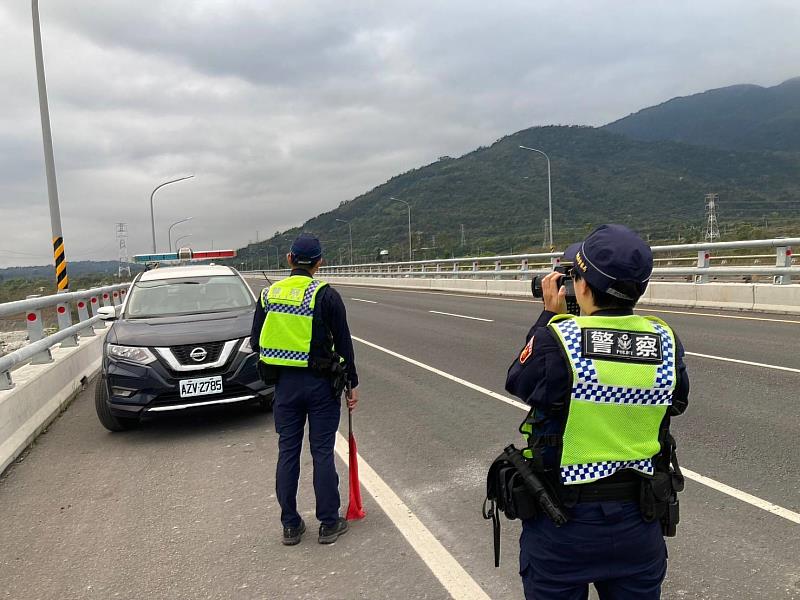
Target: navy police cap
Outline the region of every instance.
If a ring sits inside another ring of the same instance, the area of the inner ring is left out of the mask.
[[[291,247],[290,251],[294,262],[299,265],[312,265],[319,261],[322,256],[322,249],[320,241],[313,234],[303,233],[296,238]]]
[[[634,232],[625,226],[616,224],[606,224],[598,227],[580,243],[571,245],[564,254],[564,259],[573,263],[573,269],[584,279],[599,291],[627,299],[632,299],[612,288],[616,282],[628,282],[635,283],[640,295],[645,291],[653,269],[653,260],[651,248]]]

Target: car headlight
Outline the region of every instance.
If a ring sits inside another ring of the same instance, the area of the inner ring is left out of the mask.
[[[140,364],[148,364],[156,360],[155,356],[151,353],[149,349],[142,347],[127,346],[108,344],[107,349],[107,353],[110,358]]]
[[[256,352],[256,351],[252,346],[250,342],[250,338],[249,337],[242,339],[242,344],[240,345],[239,352],[250,354]]]

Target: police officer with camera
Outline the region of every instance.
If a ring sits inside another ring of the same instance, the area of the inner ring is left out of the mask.
[[[322,261],[322,246],[314,235],[302,234],[294,241],[287,259],[292,268],[290,276],[263,290],[257,307],[251,334],[251,346],[260,348],[259,370],[264,380],[276,384],[273,411],[276,430],[279,435],[279,452],[276,476],[276,492],[281,511],[284,545],[294,545],[300,542],[306,527],[297,510],[296,499],[300,469],[300,455],[306,420],[308,419],[310,448],[313,460],[313,483],[316,500],[316,516],[320,523],[318,541],[322,544],[333,544],[348,528],[347,521],[339,515],[340,503],[338,480],[333,453],[340,416],[341,393],[346,388],[348,409],[353,410],[358,400],[358,379],[355,367],[353,346],[346,318],[345,306],[338,292],[324,282],[313,278]]]
[[[648,284],[653,264],[651,248],[631,230],[621,225],[603,225],[594,230],[583,242],[569,247],[564,259],[572,262],[571,272],[553,272],[541,280],[544,309],[508,372],[506,389],[532,407],[520,430],[529,442],[522,456],[553,494],[566,519],[553,519],[543,510],[534,518],[524,518],[520,546],[520,568],[526,599],[586,600],[592,582],[603,600],[647,600],[659,598],[668,560],[664,535],[674,535],[677,518],[677,493],[683,485],[669,428],[670,418],[686,411],[689,385],[681,344],[670,327],[660,319],[635,315],[633,309]],[[570,276],[582,317],[567,314],[567,287],[561,283]]]

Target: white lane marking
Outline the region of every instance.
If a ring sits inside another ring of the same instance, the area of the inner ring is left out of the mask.
[[[448,296],[470,298],[474,299],[495,300],[514,302],[535,303],[542,303],[542,301],[531,298],[525,299],[473,294],[465,294],[446,292],[440,292],[410,289],[404,289],[392,287],[372,286],[366,286],[362,284],[344,283],[333,282],[337,285],[356,287],[362,289],[367,289],[373,291],[386,291]]]
[[[682,468],[681,470],[687,478],[702,484],[740,500],[786,519],[800,525],[800,513],[795,512],[784,508],[747,493],[697,473],[688,469]]]
[[[782,517],[793,522],[799,523],[800,515],[794,512],[742,491],[682,467],[682,470],[686,477],[756,507]],[[457,377],[373,343],[354,336],[353,339],[383,352],[470,388],[528,412],[531,408],[527,405]]]
[[[437,539],[431,532],[370,466],[363,457],[359,455],[359,479],[362,484],[439,581],[455,600],[490,600],[490,598],[476,582]],[[337,432],[335,452],[344,462],[348,463],[348,442],[342,434]]]
[[[478,385],[465,380],[403,355],[358,337],[352,335],[352,339],[414,365],[427,370],[452,381],[506,403],[523,410],[529,411],[530,407],[522,402],[509,398]]]
[[[386,287],[372,287],[356,284],[348,284],[339,284],[340,285],[347,285],[364,289],[377,290],[389,290],[397,292],[463,297],[468,298],[511,302],[536,303],[541,304],[543,301],[536,299],[521,299],[487,295],[465,294],[419,290],[414,290]],[[686,311],[670,310],[665,310],[644,308],[649,305],[639,305],[635,308],[637,312],[649,312],[660,313],[681,314],[706,317],[749,320],[796,324],[800,325],[800,320],[783,319],[747,316],[739,315],[726,315]]]
[[[636,306],[636,312],[667,313],[709,317],[731,319],[762,321],[781,323],[800,324],[800,320],[781,319],[736,315],[730,315],[703,313],[686,311],[654,309],[644,308],[647,305]]]
[[[753,366],[796,373],[800,373],[800,369],[775,365],[730,358],[704,354],[686,351],[685,354],[689,356],[694,356],[709,359]]]
[[[375,301],[357,298],[351,298],[351,300],[367,303],[376,304],[378,303]]]
[[[431,310],[427,311],[430,313],[444,315],[461,318],[474,320],[486,322],[495,322],[491,319],[488,319],[457,314],[453,313]]]

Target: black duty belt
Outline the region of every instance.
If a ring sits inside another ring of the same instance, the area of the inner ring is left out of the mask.
[[[638,502],[640,498],[641,481],[629,481],[631,482],[612,483],[599,482],[566,486],[565,500],[572,495],[575,503],[579,503],[609,501],[634,501]]]

